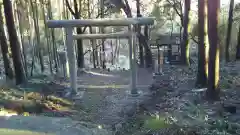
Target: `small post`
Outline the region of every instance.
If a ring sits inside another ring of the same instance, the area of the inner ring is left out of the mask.
[[[132,73],[132,37],[130,37],[128,38],[129,48],[129,68]],[[131,32],[131,26],[128,27],[128,32]],[[131,84],[132,86],[132,83]]]
[[[168,44],[168,61],[171,65],[172,57],[172,44]]]
[[[157,71],[159,74],[160,70],[160,49],[159,51],[160,48],[158,44],[157,46],[157,55],[158,53],[157,59],[158,61],[157,66],[158,64],[157,68],[159,69]]]
[[[160,61],[159,60],[160,67],[159,65],[160,69],[160,74],[164,73],[163,72],[163,65],[164,57],[163,52],[163,48],[160,48],[159,52],[160,50],[160,59],[159,57]]]
[[[76,59],[75,48],[73,42],[73,29],[72,27],[68,27],[67,29],[66,27],[66,47],[68,60],[70,73],[70,82],[71,88],[73,93],[77,93],[77,74]]]
[[[137,87],[136,88],[137,82],[137,67],[136,52],[136,35],[134,32],[132,36],[133,40],[132,38],[133,42],[133,47],[132,45],[133,51],[133,60],[132,65],[133,63],[132,70],[132,77],[133,75],[132,80],[132,92],[130,93],[134,94],[138,94]]]
[[[66,65],[67,61],[66,57],[67,58],[66,54],[67,54],[65,50],[61,51],[58,51],[58,52],[60,63],[62,67],[62,72],[64,77],[68,77],[67,74],[67,70],[66,72],[67,68]]]
[[[137,65],[136,60],[136,47],[135,45],[136,41],[135,43],[136,38],[135,33],[133,31],[133,26],[131,26],[133,25],[129,26],[129,32],[131,32],[131,35],[129,39],[129,58],[130,62],[131,78],[131,94],[133,95],[137,95],[138,93],[136,86],[136,63]]]
[[[115,55],[115,64],[118,64],[119,62],[119,57],[118,53],[120,46],[120,39],[118,38],[116,38],[116,42]]]

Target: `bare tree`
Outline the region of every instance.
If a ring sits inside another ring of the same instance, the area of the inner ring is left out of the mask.
[[[28,75],[27,61],[26,48],[24,44],[24,19],[23,21],[24,17],[24,11],[25,7],[24,9],[25,5],[24,6],[23,1],[15,1],[16,18],[17,21],[18,19],[18,23],[20,40],[21,41],[20,44],[22,48],[22,56],[24,68],[26,72],[25,71],[26,75],[27,77]]]
[[[237,37],[238,41],[237,39],[236,53],[236,60],[240,60],[240,27],[239,25],[238,34],[238,39]]]
[[[144,58],[143,53],[144,49],[143,51],[143,45],[140,45],[141,44],[140,40],[141,41],[140,37],[138,37],[139,45],[139,57],[140,63],[140,67],[144,67]],[[142,17],[141,13],[140,12],[140,0],[136,0],[137,15],[137,17]],[[141,30],[141,26],[137,26],[137,31],[140,35]]]
[[[219,98],[219,91],[220,93],[219,84],[219,51],[220,47],[218,41],[218,19],[220,4],[220,0],[208,0],[208,34],[210,46],[209,51],[209,60],[208,75],[208,79],[207,96],[209,99],[214,100]]]
[[[81,17],[81,9],[82,3],[81,3],[82,1],[80,0],[78,4],[77,0],[74,0],[73,3],[74,7],[72,10],[71,4],[70,6],[69,0],[65,0],[66,4],[66,5],[74,18],[76,19],[80,19]],[[83,47],[83,43],[81,39],[78,39],[77,42],[77,48],[78,56],[77,54],[78,58],[77,60],[78,66],[79,68],[83,68],[84,66],[84,60]],[[83,33],[83,29],[81,27],[77,27],[79,28],[76,28],[77,34],[81,34]]]
[[[44,72],[44,61],[43,57],[41,44],[40,42],[40,38],[39,23],[38,21],[39,17],[38,8],[36,0],[32,1],[34,0],[30,0],[30,4],[33,16],[34,25],[37,41],[37,55],[39,59],[41,68],[41,71]]]
[[[52,61],[52,59],[51,54],[52,56],[51,52],[50,41],[49,37],[50,37],[49,33],[49,29],[47,28],[45,14],[45,4],[43,0],[40,0],[41,7],[42,17],[43,15],[44,30],[44,35],[46,39],[47,48],[48,54],[49,68],[51,69],[49,69],[52,74],[53,74]]]
[[[72,15],[75,19],[80,19],[82,16],[81,12],[82,8],[83,5],[81,4],[83,3],[82,0],[79,0],[77,3],[77,0],[73,0],[73,4],[74,8],[71,7],[69,0],[65,0],[65,3],[68,9]],[[78,61],[78,66],[79,68],[83,68],[84,66],[84,59],[83,44],[82,39],[78,39],[77,41]],[[81,34],[84,33],[87,27],[81,28],[80,27],[76,29],[77,33],[77,34]],[[94,18],[97,18],[101,16],[101,13],[100,13]],[[104,12],[104,15],[108,10],[107,8]]]
[[[145,27],[145,31],[144,34],[141,33],[137,33],[138,40],[139,39],[141,40],[139,41],[144,48],[145,52],[145,57],[146,67],[151,67],[152,65],[152,55],[150,47],[148,45],[148,35],[146,35],[148,32],[147,33],[148,27]],[[130,6],[128,2],[128,0],[110,0],[109,2],[115,6],[115,8],[119,9],[123,9],[124,12],[128,18],[132,18],[133,16],[132,17],[132,12]]]
[[[236,57],[235,55],[236,59],[236,60],[240,60],[240,24],[238,27],[238,34],[237,39],[236,52]],[[236,10],[240,11],[239,10],[240,4],[236,4],[235,9]],[[234,20],[235,20],[235,19],[234,18]]]
[[[20,44],[18,40],[16,29],[14,23],[14,21],[12,9],[12,5],[11,0],[3,0],[4,10],[6,22],[7,27],[9,36],[10,43],[11,47],[13,62],[15,71],[16,79],[16,84],[20,84],[24,82],[25,78],[24,70],[22,61],[21,59]]]
[[[184,21],[183,8],[183,2],[182,1],[184,0],[166,0],[171,6],[174,10],[180,19],[180,42],[182,39],[182,30],[184,25]]]
[[[52,50],[51,48],[52,52],[52,56],[54,61],[54,65],[56,72],[58,72],[59,62],[58,56],[57,53],[57,48],[56,41],[55,32],[54,30],[56,29],[51,29],[50,35],[51,33],[52,46]],[[52,8],[51,0],[47,0],[47,5],[48,19],[51,20],[53,19]]]
[[[182,64],[186,65],[190,65],[189,56],[189,17],[191,2],[191,0],[185,0],[184,9],[184,17],[183,22],[184,20],[183,25],[184,30],[183,33],[183,39],[181,45],[181,58]]]
[[[105,40],[103,39],[101,40],[102,46],[101,45],[102,53],[102,68],[105,69],[106,69],[106,65],[105,50],[105,44],[104,46]],[[105,8],[104,4],[104,0],[100,0],[100,15],[101,13],[100,17],[103,18],[104,18],[104,6]],[[101,27],[100,29],[101,33],[104,33],[104,27]]]
[[[225,56],[226,62],[229,62],[230,61],[229,54],[229,48],[231,37],[232,26],[233,20],[233,12],[234,4],[234,0],[231,0],[230,3],[229,11],[228,24],[227,34],[226,41],[225,52]]]
[[[6,77],[10,79],[13,79],[13,70],[11,66],[10,61],[8,50],[8,47],[7,40],[5,35],[4,26],[2,12],[2,3],[0,6],[0,37],[1,49],[3,58],[5,73]]]
[[[197,79],[196,86],[199,87],[205,87],[207,84],[207,78],[208,72],[207,74],[208,68],[208,43],[206,42],[207,34],[206,35],[207,31],[206,27],[207,23],[207,18],[205,12],[206,14],[206,1],[208,0],[198,0],[198,36],[198,66]]]
[[[92,39],[90,40],[92,47],[92,55],[93,67],[96,68],[96,53],[97,55],[96,51],[98,50],[95,49],[96,45],[96,39]],[[91,11],[90,4],[90,0],[88,0],[87,4],[88,10],[88,18],[91,18]],[[90,25],[89,30],[90,34],[93,34],[93,31],[91,26]]]

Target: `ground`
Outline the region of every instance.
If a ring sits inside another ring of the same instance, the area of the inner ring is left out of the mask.
[[[138,79],[137,83],[138,88],[141,93],[139,97],[130,97],[130,72],[125,70],[123,71],[114,71],[90,70],[79,73],[78,81],[80,94],[73,98],[68,98],[64,97],[68,91],[69,83],[66,79],[56,76],[50,78],[45,76],[40,76],[30,79],[28,83],[18,87],[9,89],[7,86],[1,90],[3,97],[1,101],[2,106],[10,113],[10,110],[23,115],[30,115],[58,117],[67,117],[72,119],[75,121],[84,121],[84,123],[89,123],[97,128],[101,127],[111,132],[116,132],[117,128],[129,117],[135,112],[137,104],[146,99],[149,87],[152,81],[152,72],[147,70],[138,68]],[[5,125],[0,125],[1,128],[8,128],[13,129],[10,123],[9,127]],[[31,131],[36,131],[26,127],[22,129],[28,129]],[[39,120],[34,121],[35,125]],[[8,120],[4,122],[7,123]]]
[[[209,102],[205,97],[205,89],[196,89],[195,85],[197,69],[194,64],[189,68],[178,66],[167,66],[164,70],[164,75],[156,76],[151,89],[152,93],[151,99],[146,101],[140,106],[141,108],[134,118],[128,123],[132,124],[127,125],[123,131],[128,131],[124,134],[148,135],[152,135],[156,134],[161,135],[236,135],[240,134],[240,119],[239,114],[240,102],[239,98],[240,94],[239,90],[239,74],[240,62],[235,63],[221,64],[221,78],[220,82],[221,94],[221,101]],[[128,128],[130,127],[136,127],[134,128]],[[145,118],[148,117],[148,120]]]
[[[221,100],[214,102],[208,102],[205,98],[205,89],[196,89],[195,85],[197,69],[195,63],[189,67],[164,65],[163,75],[157,75],[153,77],[150,70],[142,69],[138,69],[138,87],[141,92],[141,96],[137,97],[133,97],[129,96],[129,71],[103,71],[97,70],[86,71],[79,73],[79,91],[82,91],[78,98],[74,99],[62,98],[66,93],[68,82],[62,78],[56,77],[51,77],[54,82],[48,81],[52,79],[42,80],[47,77],[35,77],[38,79],[32,79],[33,86],[28,85],[23,88],[26,91],[21,93],[4,88],[1,93],[5,97],[1,104],[6,108],[14,110],[20,110],[17,112],[25,116],[10,117],[13,121],[19,117],[24,117],[24,121],[32,123],[26,119],[34,120],[34,125],[40,125],[30,131],[40,132],[42,124],[45,131],[63,131],[57,128],[66,127],[70,122],[70,127],[86,127],[84,131],[90,134],[90,129],[98,130],[97,135],[104,131],[104,134],[125,135],[155,135],[153,134],[167,135],[238,135],[240,127],[240,119],[239,114],[240,102],[239,98],[240,94],[238,90],[240,86],[239,70],[240,66],[240,62],[233,62],[235,63],[221,64]],[[45,119],[54,121],[55,119],[62,121],[60,125],[50,126],[41,123],[37,124],[39,119]],[[5,130],[6,128],[15,129],[13,124],[5,124],[9,122],[7,119],[4,124],[0,124],[1,130]],[[14,102],[19,95],[23,97],[25,102]],[[67,132],[73,134],[79,130],[68,128],[73,133]],[[20,129],[28,129],[27,124]],[[16,99],[14,100],[9,98],[10,95]],[[42,97],[37,94],[45,94]],[[46,118],[41,116],[52,116]],[[38,91],[33,92],[31,91],[38,89]],[[37,106],[42,108],[32,108]],[[26,117],[26,115],[31,115],[31,117]],[[27,110],[30,114],[24,112]]]

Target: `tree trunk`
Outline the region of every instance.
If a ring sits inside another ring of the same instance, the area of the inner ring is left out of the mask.
[[[182,31],[183,27],[181,25],[180,27],[180,31],[179,29],[180,35],[179,34],[180,37],[180,43],[182,43]]]
[[[236,60],[240,60],[240,27],[239,25],[238,33],[238,37],[236,49]]]
[[[44,1],[42,0],[40,0],[41,5],[41,9],[43,17],[44,27],[44,35],[46,39],[47,48],[48,54],[49,68],[51,69],[49,69],[51,74],[53,74],[52,61],[52,57],[50,56],[52,56],[50,44],[50,38],[49,40],[50,35],[49,37],[49,31],[46,24],[45,12],[45,8]]]
[[[57,62],[59,62],[57,53],[57,49],[56,42],[55,33],[54,29],[51,29],[51,34],[52,46],[52,50],[51,48],[52,52],[54,61],[54,64],[56,72],[58,72],[58,67],[59,63]],[[48,15],[48,19],[51,20],[53,19],[52,10],[51,0],[48,0],[47,7]]]
[[[78,39],[77,42],[77,55],[78,53],[77,58],[78,69],[79,68],[84,68],[84,58],[83,45],[83,41],[82,39]],[[80,19],[81,15],[81,11],[80,13],[81,7],[81,0],[80,2],[79,6],[80,5],[78,8],[78,4],[76,0],[74,0],[74,6],[75,14],[73,14],[75,19]],[[77,34],[83,34],[83,31],[81,27],[79,27],[75,30],[77,30]]]
[[[96,68],[96,58],[95,53],[96,55],[96,48],[97,50],[96,45],[96,41],[95,43],[96,39],[92,39],[91,38],[90,43],[92,47],[92,54],[93,68]],[[87,7],[88,11],[88,18],[91,18],[91,11],[90,4],[90,0],[87,1],[87,5],[88,9]],[[92,34],[93,34],[93,31],[91,26],[89,26],[89,33]],[[90,56],[91,58],[91,55]]]
[[[69,2],[69,0],[65,0],[66,5],[68,9],[74,17],[76,19],[80,19],[81,17],[81,6],[82,2],[81,4],[82,0],[81,2],[80,0],[78,5],[77,0],[75,0],[73,1],[74,11],[72,8]],[[83,47],[83,43],[82,39],[78,39],[77,42],[77,62],[78,68],[84,68],[84,58]],[[79,27],[76,29],[77,33],[78,34],[82,34],[83,32],[82,28],[80,27]]]
[[[190,65],[189,56],[189,17],[191,2],[191,0],[185,0],[184,15],[184,22],[183,26],[184,24],[183,29],[184,27],[183,36],[183,40],[181,44],[181,60],[183,65],[187,65],[188,66]]]
[[[24,68],[23,69],[23,64],[21,60],[20,44],[18,40],[16,29],[14,23],[12,8],[12,4],[10,0],[3,0],[4,10],[6,21],[6,23],[8,31],[11,48],[13,61],[15,71],[16,79],[16,83],[17,85],[23,83],[25,79]]]
[[[206,38],[207,40],[207,26],[206,28],[207,22],[207,14],[205,14],[206,12],[206,1],[208,0],[198,0],[198,30],[199,34],[198,52],[198,66],[197,79],[196,86],[199,88],[205,87],[207,84],[207,78],[208,72],[207,74],[208,68],[208,44]]]
[[[144,55],[143,50],[144,52],[143,47],[144,46],[142,46],[140,41],[141,41],[140,37],[138,37],[139,49],[139,53],[140,67],[144,67]],[[137,15],[137,17],[142,17],[141,13],[140,12],[140,0],[136,0]],[[141,34],[141,26],[139,25],[138,24],[137,29],[138,34]]]
[[[105,51],[105,47],[104,42],[105,44],[105,39],[100,40],[102,41],[102,68],[105,69],[106,69],[106,64]],[[100,0],[101,4],[100,2],[100,13],[101,15],[100,14],[101,18],[104,18],[104,0]],[[101,33],[104,33],[104,27],[101,27],[100,29]]]
[[[229,62],[230,60],[229,52],[229,48],[231,37],[232,24],[233,20],[233,12],[234,4],[234,0],[231,0],[230,3],[229,11],[228,24],[227,35],[226,39],[225,54],[225,58],[226,62]]]
[[[84,60],[83,45],[83,41],[80,39],[78,39],[77,42],[77,53],[78,51],[77,60],[78,68],[84,68]],[[82,28],[77,28],[77,34],[82,34]]]
[[[5,35],[4,26],[2,12],[2,5],[0,5],[0,38],[1,48],[3,59],[5,72],[6,78],[13,79],[13,70],[11,66],[9,55],[8,51],[8,47],[7,40]]]
[[[208,0],[208,30],[210,47],[209,54],[209,60],[208,75],[208,79],[207,96],[209,99],[214,100],[219,99],[219,91],[220,93],[219,86],[219,49],[220,47],[218,41],[218,27],[217,29],[218,23],[218,19],[220,4],[220,0]]]
[[[145,58],[149,59],[145,62],[149,62],[150,63],[146,64],[146,67],[148,67],[152,65],[152,55],[150,47],[149,48],[148,44],[147,40],[148,42],[148,37],[147,37],[144,35],[140,33],[139,34],[138,32],[137,37],[142,40],[139,42],[143,45],[145,52]],[[125,13],[128,18],[132,18],[132,16],[131,9],[129,5],[128,0],[123,0],[125,1],[125,5],[121,8],[123,9]]]
[[[114,54],[113,43],[112,38],[110,42],[111,50],[111,64],[114,65]]]
[[[40,63],[42,73],[43,71],[44,73],[44,62],[43,57],[41,44],[40,39],[39,25],[38,20],[38,15],[39,17],[38,13],[38,9],[36,5],[36,0],[34,2],[34,4],[32,0],[30,0],[30,4],[33,14],[34,25],[37,41],[37,48],[38,48],[37,52]]]
[[[67,7],[69,12],[73,15],[75,19],[80,19],[81,17],[81,11],[83,6],[81,5],[86,1],[79,0],[78,2],[80,3],[77,3],[77,0],[73,0],[74,10],[73,10],[71,5],[70,4],[70,0],[65,0],[66,7]],[[79,40],[77,40],[77,44],[78,48],[77,47],[78,53],[78,66],[79,68],[83,68],[84,66],[84,58],[83,47],[82,42],[79,38]],[[80,29],[76,31],[81,31],[81,33],[81,34],[84,33],[87,27],[86,26],[81,30]],[[95,17],[97,18],[102,14],[99,14]]]
[[[23,35],[24,35],[23,31],[24,31],[23,27],[23,23],[22,19],[23,21],[21,14],[24,12],[20,12],[23,10],[19,7],[23,7],[22,3],[20,2],[15,4],[16,8],[16,16],[18,17],[16,17],[18,21],[20,38],[22,50],[22,57],[24,68],[26,75],[27,77],[28,75],[27,61],[26,58],[27,60],[26,53],[26,48],[24,44],[24,39]]]
[[[148,68],[152,66],[152,55],[151,50],[148,45],[148,42],[147,42],[149,39],[149,33],[148,35],[149,29],[147,25],[145,26],[144,27],[144,34],[145,40],[142,42],[144,42],[146,47],[145,48],[145,55],[146,67]]]
[[[92,39],[91,38],[90,43],[92,47],[92,58],[93,64],[93,68],[96,68],[96,57],[95,56],[97,48],[96,46],[96,42],[93,41],[96,39]],[[91,26],[90,25],[89,30],[90,34],[93,34],[93,31]],[[91,58],[91,55],[90,56]]]
[[[140,41],[141,40],[139,36],[138,38],[139,46],[139,57],[140,63],[140,67],[144,67],[144,50],[143,46]]]
[[[119,60],[118,59],[118,54],[120,46],[119,39],[116,39],[115,47],[116,45],[115,49],[114,54],[114,60],[115,62],[113,63],[118,64]]]
[[[33,70],[35,66],[35,56],[34,58],[35,54],[35,49],[36,51],[35,47],[35,43],[33,39],[34,35],[35,31],[34,33],[34,28],[33,24],[31,20],[32,20],[31,16],[31,12],[32,12],[30,7],[28,2],[27,7],[27,13],[28,25],[29,23],[28,28],[29,33],[28,38],[28,44],[31,45],[32,56],[31,59],[32,57],[31,61],[32,59],[31,63],[30,76],[34,75],[33,74]]]

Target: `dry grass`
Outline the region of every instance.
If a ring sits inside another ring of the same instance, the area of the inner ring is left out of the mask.
[[[51,95],[45,96],[44,93],[36,92],[27,92],[16,89],[11,88],[7,88],[6,86],[1,88],[0,93],[0,106],[2,110],[6,110],[4,111],[9,113],[14,112],[18,114],[23,114],[26,112],[30,114],[37,114],[52,111],[61,113],[62,112],[71,112],[72,110],[73,104],[72,102],[57,96],[53,95]]]
[[[0,131],[1,135],[53,135],[55,134],[41,133],[35,132],[22,130],[8,129],[0,129]]]

